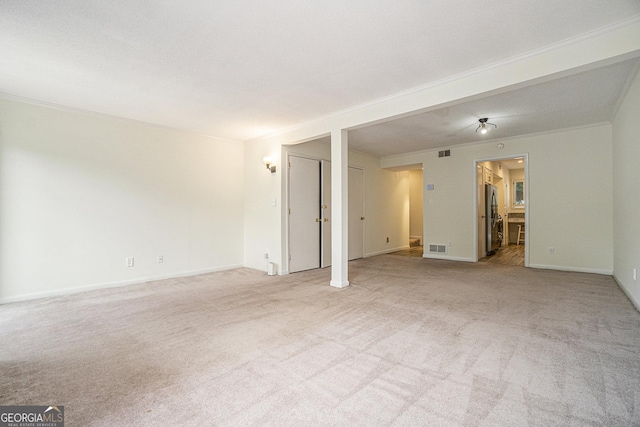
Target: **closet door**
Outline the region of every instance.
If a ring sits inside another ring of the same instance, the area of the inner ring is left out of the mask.
[[[348,196],[349,200],[348,207],[348,235],[348,260],[363,258],[364,254],[364,220],[365,216],[364,209],[364,170],[350,167],[348,169]]]
[[[320,209],[322,221],[321,226],[321,267],[324,268],[331,265],[331,223],[330,219],[331,215],[331,161],[321,160],[321,204]]]
[[[364,170],[349,166],[348,171],[348,196],[349,202],[348,207],[349,211],[348,252],[348,260],[363,258],[364,254]],[[322,249],[321,258],[321,267],[326,267],[331,265],[331,223],[330,219],[331,199],[331,162],[323,160],[322,165],[321,211],[322,219],[321,245]]]
[[[288,159],[290,163],[289,171],[289,272],[296,272],[320,267],[320,161],[292,156]]]

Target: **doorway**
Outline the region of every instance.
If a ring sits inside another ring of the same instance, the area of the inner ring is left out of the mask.
[[[529,214],[528,194],[526,190],[528,173],[528,156],[526,155],[476,161],[475,224],[477,243],[477,260],[481,262],[488,262],[507,265],[528,266]]]
[[[424,199],[423,186],[423,171],[421,167],[420,169],[412,169],[408,171],[409,175],[409,247],[411,253],[419,253],[420,257],[423,253],[423,235],[424,213],[424,208],[423,203]]]
[[[288,164],[289,242],[288,248],[289,268],[290,273],[331,266],[331,161],[314,159],[290,155]],[[348,256],[350,260],[364,258],[364,170],[350,166],[348,170],[349,218]]]

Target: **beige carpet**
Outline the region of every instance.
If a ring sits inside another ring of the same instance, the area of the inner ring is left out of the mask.
[[[388,255],[350,262],[352,287],[340,290],[329,287],[329,269],[275,277],[244,269],[0,306],[0,404],[65,405],[66,426],[351,425],[590,425],[640,425],[640,316],[609,276],[536,270],[482,263],[472,264]]]

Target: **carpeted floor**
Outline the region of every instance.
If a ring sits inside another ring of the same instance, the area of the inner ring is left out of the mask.
[[[423,246],[419,245],[414,245],[416,246],[411,246],[408,248],[397,251],[390,253],[393,255],[410,256],[414,257],[418,257],[422,258],[424,249]]]
[[[539,270],[485,263],[465,263],[386,255],[350,262],[350,287],[341,290],[328,287],[330,270],[324,269],[271,278],[249,268],[0,306],[0,405],[65,405],[66,426],[343,425],[541,425],[589,425],[624,426],[640,424],[640,316],[609,276]]]

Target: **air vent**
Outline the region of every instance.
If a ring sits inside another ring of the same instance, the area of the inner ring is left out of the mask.
[[[450,154],[450,150],[441,150],[443,151],[439,151],[439,157],[448,157],[452,154]]]
[[[429,252],[431,253],[435,253],[446,254],[446,250],[447,246],[446,245],[430,244],[429,247]]]

